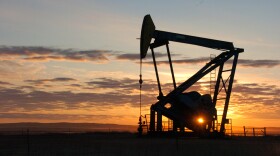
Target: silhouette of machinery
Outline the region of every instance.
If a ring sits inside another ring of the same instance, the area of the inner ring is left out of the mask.
[[[195,133],[201,135],[207,135],[212,133],[225,134],[225,124],[229,121],[226,117],[230,99],[238,57],[239,53],[244,52],[244,49],[239,48],[235,48],[232,42],[223,41],[199,37],[163,31],[155,29],[155,26],[150,15],[146,15],[143,19],[140,42],[140,52],[141,64],[143,58],[145,58],[149,47],[151,50],[158,87],[159,92],[158,101],[151,105],[149,119],[149,121],[143,122],[143,117],[140,111],[139,126],[138,131],[142,134],[143,126],[147,126],[148,132],[152,134],[157,133],[163,133],[162,115],[172,121],[172,131],[179,131],[183,132],[186,128],[193,131]],[[210,48],[222,51],[219,55],[212,59],[195,74],[181,84],[177,86],[175,80],[171,57],[168,45],[170,41],[184,43]],[[154,50],[156,48],[161,46],[166,46],[174,89],[166,95],[163,95],[160,82]],[[217,79],[216,80],[213,98],[208,94],[202,95],[196,91],[186,92],[185,91],[206,75],[218,67]],[[224,107],[221,121],[217,127],[217,113],[216,106],[217,100],[224,100]],[[234,60],[227,62],[232,64],[230,69],[224,70],[224,65],[232,56]],[[223,73],[229,72],[229,75],[227,79],[223,79]],[[142,83],[142,76],[140,73],[140,88]],[[225,94],[219,94],[223,88]]]

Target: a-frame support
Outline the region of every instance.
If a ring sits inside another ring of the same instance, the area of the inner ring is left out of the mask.
[[[172,112],[164,107],[165,104],[170,103],[174,103],[173,99],[177,98],[175,97],[186,90],[203,77],[209,73],[213,70],[219,67],[219,70],[217,78],[213,100],[214,105],[216,105],[220,91],[221,91],[223,87],[226,93],[226,97],[220,99],[225,99],[222,122],[221,121],[220,133],[224,133],[225,129],[226,117],[229,103],[234,76],[238,58],[238,54],[244,50],[242,49],[235,49],[237,50],[224,52],[219,55],[208,63],[200,70],[194,75],[190,78],[184,82],[171,92],[165,96],[164,96],[155,104],[151,106],[151,111],[157,112],[157,129],[153,128],[155,126],[151,126],[150,130],[161,131],[162,131],[161,123],[161,115],[163,115],[174,121],[175,120],[180,121],[185,120],[180,118],[177,114]],[[232,64],[232,69],[230,70],[223,70],[224,64],[232,57],[234,57]],[[226,81],[224,81],[222,76],[223,72],[227,72],[230,71],[231,73],[229,77]],[[155,113],[150,116],[151,125],[155,125],[154,121],[155,117]],[[218,119],[217,118],[216,116],[213,120],[213,124],[208,126],[211,126],[213,132],[215,129],[215,123],[214,119]],[[220,88],[220,84],[222,81],[222,88]],[[156,62],[153,63],[156,65]],[[154,61],[156,61],[155,58]],[[160,86],[160,84],[157,85]]]

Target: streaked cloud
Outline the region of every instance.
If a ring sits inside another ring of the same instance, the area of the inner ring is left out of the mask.
[[[280,94],[280,89],[275,85],[260,84],[256,83],[248,83],[246,84],[239,84],[235,85],[234,90],[235,91],[242,94],[242,93],[244,94],[257,95],[261,96],[266,95],[271,96],[275,96],[279,94]]]
[[[9,118],[21,118],[24,114],[28,113],[27,118],[36,118],[40,116],[38,119],[44,118],[48,119],[52,119],[51,114],[35,114],[34,116],[29,112],[45,110],[43,111],[62,110],[88,110],[92,108],[99,110],[104,110],[105,107],[110,108],[122,107],[128,105],[132,108],[137,108],[139,105],[139,88],[138,79],[125,78],[121,79],[103,77],[82,83],[73,78],[65,77],[59,77],[57,78],[49,79],[27,80],[26,82],[33,84],[49,82],[54,83],[66,82],[71,84],[65,86],[72,86],[82,91],[80,92],[73,92],[75,91],[65,87],[64,91],[56,91],[40,90],[36,85],[30,86],[5,87],[5,85],[0,88],[0,100],[2,117]],[[280,100],[278,96],[280,93],[279,87],[272,85],[252,83],[248,83],[242,84],[235,81],[230,108],[238,108],[240,109],[249,105],[252,107],[261,105],[262,110],[255,112],[255,116],[264,112],[264,110],[275,109],[272,113],[271,117],[280,117],[276,112],[280,110],[278,106]],[[142,98],[143,107],[148,107],[157,101],[156,97],[158,93],[156,82],[153,80],[144,80],[142,91],[143,91]],[[202,94],[208,94],[209,82],[205,81],[206,82],[198,82],[186,91],[198,91]],[[162,88],[165,95],[172,89],[172,83],[162,83]],[[53,115],[60,119],[68,119],[67,115]],[[112,89],[107,92],[93,92],[96,90],[104,90],[107,89]],[[75,115],[80,118],[92,118],[89,116]],[[11,114],[2,114],[5,112],[15,112]],[[62,84],[60,85],[64,86],[66,85]],[[247,110],[243,110],[245,113]],[[238,114],[244,114],[241,112]],[[91,89],[86,89],[88,87]]]
[[[125,53],[127,54],[120,54],[115,57],[119,60],[125,60],[138,61],[140,58],[140,54],[129,54]],[[167,54],[165,53],[158,52],[154,54],[156,55],[155,56],[156,58],[167,57]],[[152,58],[152,56],[149,52],[146,57],[147,59]],[[178,54],[173,54],[173,56],[178,56]]]
[[[245,67],[256,68],[272,68],[280,65],[280,60],[257,60],[243,59],[239,59],[238,61],[238,65]],[[187,59],[176,60],[172,60],[173,64],[205,64],[205,63],[210,61],[211,60],[207,57],[203,57],[199,58]],[[164,61],[157,61],[157,64],[160,65],[164,65],[169,64],[168,60]],[[144,64],[152,65],[154,63],[151,61],[146,61],[148,62],[144,62]],[[225,63],[227,64],[231,64],[232,62],[232,60],[230,60]]]
[[[131,90],[131,89],[139,87],[138,86],[138,80],[134,79],[127,78],[121,79],[115,79],[104,77],[96,79],[97,80],[87,82],[88,85],[100,88],[105,88],[122,89],[127,89]]]
[[[12,85],[12,84],[7,82],[1,81],[0,80],[0,85]]]
[[[279,95],[280,93],[280,89],[278,86],[274,85],[261,84],[253,83],[249,83],[245,84],[236,84],[233,89],[234,94],[236,97],[238,105],[259,104],[260,104],[267,107],[277,107],[280,112],[280,108],[279,105],[280,99]]]
[[[25,82],[30,83],[36,85],[41,85],[46,83],[47,82],[65,82],[76,81],[76,79],[64,77],[57,77],[59,78],[48,79],[44,79],[30,80],[25,80]]]
[[[33,77],[37,75],[42,75],[42,73],[46,68],[44,64],[37,62],[36,63],[32,62],[24,62],[20,60],[13,59],[9,60],[2,60],[7,58],[6,57],[0,56],[0,73],[4,75],[1,77],[2,81],[4,81],[8,82],[12,80],[26,79],[27,78]]]
[[[91,61],[98,63],[102,63],[108,61],[110,56],[114,56],[118,60],[126,60],[135,61],[139,60],[139,54],[126,54],[112,53],[112,51],[104,50],[89,50],[81,51],[70,49],[60,49],[47,47],[13,46],[0,46],[0,54],[1,60],[6,62],[7,65],[7,60],[15,59],[15,57],[28,61],[48,61],[52,60],[59,61]],[[239,65],[244,67],[259,68],[272,68],[280,65],[280,60],[272,60],[266,59],[262,60],[241,59],[237,60]],[[190,58],[173,60],[172,62],[175,64],[203,64],[209,61],[209,57],[201,57],[197,58]],[[168,59],[164,60],[158,60],[156,64],[161,65],[169,64]],[[158,52],[160,53],[155,53],[156,57],[159,58],[163,57],[167,57],[167,54],[162,53]],[[153,62],[151,61],[145,61],[144,64],[153,64]],[[148,54],[147,57],[148,60],[151,58],[151,54]],[[232,60],[230,60],[225,63],[231,64]]]
[[[0,54],[1,60],[6,60],[18,58],[28,61],[48,61],[52,60],[59,61],[93,61],[99,63],[101,63],[105,61],[108,61],[108,56],[110,55],[111,51],[105,50],[86,50],[82,51],[71,49],[62,49],[46,47],[42,47],[22,46],[1,46],[0,49]]]
[[[270,68],[275,67],[280,65],[280,60],[255,60],[243,59],[239,59],[238,61],[238,65],[239,64],[245,67],[250,67],[254,68],[263,67]]]
[[[13,110],[32,111],[45,110],[70,109],[87,109],[93,107],[100,107],[100,108],[104,106],[108,107],[113,106],[122,106],[128,104],[132,107],[138,106],[136,101],[134,100],[139,98],[139,94],[133,94],[133,89],[137,89],[137,81],[130,79],[116,80],[102,78],[95,82],[91,81],[90,84],[96,83],[95,86],[90,89],[95,90],[104,89],[104,85],[113,89],[111,92],[94,93],[87,90],[83,90],[83,92],[76,93],[71,90],[60,91],[46,91],[38,90],[39,88],[24,86],[9,88],[4,87],[0,88],[0,97],[1,111],[4,112]],[[28,81],[34,83],[56,82],[70,82],[75,81],[75,79],[67,78],[57,78],[53,79],[39,80]],[[144,101],[151,104],[152,97],[149,93],[148,95],[143,95]],[[69,84],[82,89],[87,86],[79,84]],[[120,83],[125,83],[125,85],[117,85]],[[114,81],[112,86],[112,81]]]
[[[127,54],[120,52],[113,53],[110,51],[100,50],[77,51],[70,49],[67,50],[43,47],[14,47],[2,46],[0,49],[0,69],[1,73],[7,75],[0,82],[0,102],[1,108],[0,112],[2,113],[4,118],[11,118],[19,119],[24,118],[25,113],[27,119],[43,119],[50,120],[63,119],[68,120],[68,118],[75,117],[83,119],[92,118],[96,118],[93,116],[84,116],[81,114],[75,115],[67,114],[59,115],[55,113],[65,110],[77,110],[82,111],[95,109],[99,113],[106,108],[118,108],[127,107],[130,109],[135,109],[139,107],[139,84],[138,79],[129,77],[125,74],[120,76],[96,74],[92,80],[87,77],[79,78],[75,75],[58,71],[54,78],[49,78],[52,74],[48,75],[44,75],[47,67],[43,61],[51,60],[56,61],[64,60],[69,61],[91,61],[96,63],[113,60],[114,62],[122,60],[129,61],[136,63],[139,59],[139,54]],[[234,84],[230,107],[238,110],[237,114],[245,116],[251,113],[251,116],[263,116],[267,110],[270,114],[269,118],[279,118],[279,97],[280,91],[279,86],[273,85],[253,83],[240,83],[236,80]],[[157,82],[153,79],[144,79],[142,90],[142,98],[143,108],[148,110],[151,104],[156,102],[158,93]],[[272,68],[280,65],[279,60],[261,60],[239,59],[239,65],[244,67],[261,68]],[[186,58],[172,61],[176,64],[204,64],[209,61],[209,57],[202,57],[198,58]],[[202,94],[209,94],[209,81],[203,81],[198,82],[188,89],[187,92],[195,90]],[[162,90],[165,95],[174,89],[172,83],[166,83],[162,82]],[[161,61],[168,57],[163,53],[157,53],[158,60],[158,64],[164,65],[170,63],[167,61]],[[151,57],[149,54],[143,63],[152,64]],[[248,105],[262,109],[261,111],[249,110]],[[40,110],[46,114],[39,114]],[[53,111],[55,115],[48,114]],[[58,69],[52,65],[53,69]],[[10,111],[12,113],[3,114]],[[227,63],[231,63],[230,59]]]

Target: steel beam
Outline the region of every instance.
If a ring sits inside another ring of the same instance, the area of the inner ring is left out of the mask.
[[[216,83],[215,87],[215,91],[213,97],[213,101],[214,107],[216,107],[217,99],[219,93],[220,83],[221,78],[222,80],[222,75],[224,63],[220,65],[219,69]],[[217,117],[216,118],[217,120]]]
[[[169,49],[168,43],[167,42],[166,47],[168,56],[170,68],[173,82],[174,89],[176,89],[176,83],[173,69],[172,62]]]
[[[155,30],[153,34],[153,38],[155,38],[155,43],[159,42],[157,40],[181,42],[181,43],[185,43],[195,45],[209,48],[221,50],[234,50],[234,47],[232,42],[223,41],[212,39],[199,37],[188,35],[181,34],[169,32],[157,30]]]
[[[161,88],[159,77],[157,67],[155,56],[153,48],[151,48],[152,55],[155,71],[157,80],[159,93],[159,97],[160,99],[163,95]]]

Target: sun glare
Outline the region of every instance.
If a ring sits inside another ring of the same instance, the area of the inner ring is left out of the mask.
[[[204,119],[200,117],[200,118],[197,119],[198,123],[204,123]]]

